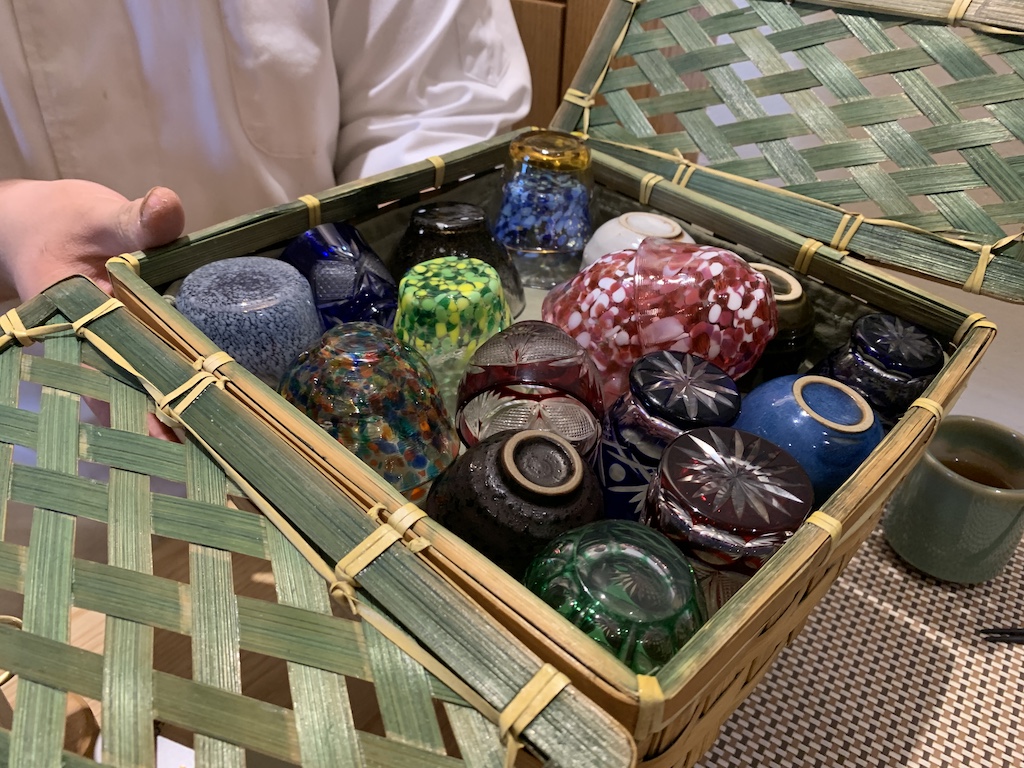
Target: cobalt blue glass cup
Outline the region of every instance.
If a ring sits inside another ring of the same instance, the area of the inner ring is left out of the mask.
[[[345,322],[373,322],[386,328],[392,328],[397,306],[397,284],[379,257],[354,226],[344,223],[320,225],[304,233],[290,243],[281,255],[282,260],[294,266],[310,282],[316,307],[326,329]]]
[[[890,429],[930,384],[945,363],[941,343],[921,328],[893,315],[874,313],[859,318],[854,324],[849,343],[833,351],[820,363],[811,369],[811,373],[822,375],[841,381],[862,395],[879,416],[885,429]]]
[[[718,367],[694,355],[673,351],[658,351],[642,356],[630,367],[629,390],[614,403],[604,418],[598,462],[598,469],[604,491],[606,515],[613,518],[638,520],[643,510],[648,485],[655,474],[664,449],[673,440],[687,430],[702,426],[717,426],[730,424],[739,412],[740,400],[736,383]]]

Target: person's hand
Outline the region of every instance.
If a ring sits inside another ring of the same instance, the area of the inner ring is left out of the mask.
[[[29,299],[56,282],[74,274],[83,274],[109,292],[104,264],[106,260],[119,254],[166,244],[180,236],[184,228],[184,211],[178,195],[166,187],[155,187],[142,198],[131,200],[102,185],[82,180],[69,179],[52,181],[15,180],[0,181],[0,268],[22,301]]]
[[[184,227],[184,212],[178,195],[166,187],[155,187],[144,197],[132,201],[102,185],[82,180],[36,181],[0,181],[0,268],[22,301],[28,300],[58,281],[75,274],[85,275],[109,293],[110,289],[104,264],[108,259],[119,254],[166,244],[181,235]],[[101,424],[109,424],[109,405],[101,401],[85,398]],[[177,439],[171,430],[150,415],[149,433],[173,441]]]

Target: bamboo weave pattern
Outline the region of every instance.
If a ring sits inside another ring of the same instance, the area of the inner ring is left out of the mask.
[[[603,150],[672,179],[672,159],[695,158],[702,168],[779,187],[794,195],[772,195],[763,187],[745,187],[697,171],[688,182],[690,189],[722,199],[826,244],[841,239],[843,250],[963,284],[975,291],[1024,301],[1024,248],[1017,237],[1024,226],[1024,38],[986,34],[941,23],[901,19],[772,0],[649,0],[637,7],[614,0],[604,23],[628,29],[603,75],[604,50],[583,63],[572,90],[598,97],[593,107],[582,107],[580,98],[566,99],[555,124],[583,129]],[[867,217],[869,224],[842,231],[843,215]],[[980,248],[986,243],[998,251],[992,261]],[[828,204],[808,207],[796,195]],[[935,252],[901,256],[902,249]],[[895,223],[900,228],[879,226],[879,219]],[[944,239],[922,237],[925,233],[940,233]]]
[[[18,687],[10,730],[0,729],[0,766],[95,765],[92,760],[62,752],[66,692],[82,694],[101,716],[104,765],[154,765],[155,728],[193,739],[198,765],[244,766],[247,749],[301,766],[421,765],[426,766],[501,766],[504,753],[496,727],[369,625],[332,612],[326,584],[267,520],[248,507],[240,492],[195,443],[174,444],[147,436],[147,419],[155,408],[138,382],[112,368],[69,329],[44,296],[22,309],[20,318],[30,328],[45,321],[65,328],[35,345],[37,356],[10,342],[0,354],[0,590],[4,611],[23,613],[24,629],[0,624],[0,666],[15,673]],[[93,540],[106,538],[106,563],[91,560],[76,551],[76,538]],[[281,687],[260,701],[250,686],[252,669]],[[74,629],[81,621],[103,629],[87,644]],[[82,417],[85,397],[93,410],[110,416],[87,420]]]

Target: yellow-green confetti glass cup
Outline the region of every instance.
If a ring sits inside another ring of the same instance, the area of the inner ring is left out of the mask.
[[[482,343],[512,324],[512,315],[496,269],[478,259],[447,256],[423,262],[413,267],[402,277],[399,287],[399,302],[394,328],[399,340],[418,351],[425,357],[435,376],[446,405],[453,414],[456,410],[458,385],[471,356]]]

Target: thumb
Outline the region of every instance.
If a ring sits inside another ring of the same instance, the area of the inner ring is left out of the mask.
[[[121,208],[118,215],[118,234],[121,242],[117,245],[121,251],[129,251],[141,250],[166,244],[181,236],[184,229],[185,219],[184,210],[180,199],[176,193],[165,187],[156,186],[143,197],[126,203]]]

